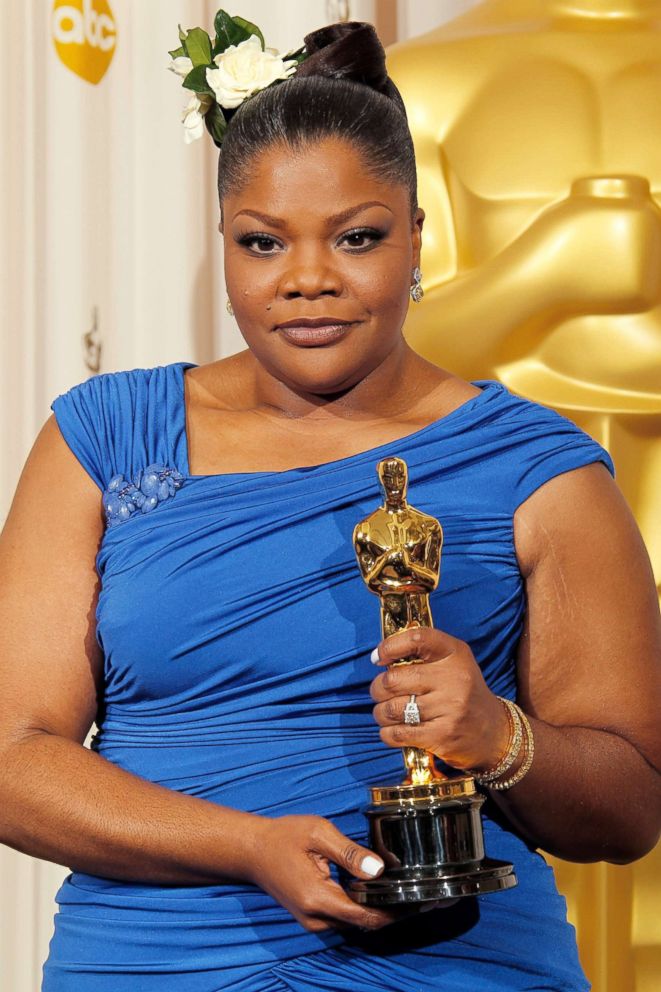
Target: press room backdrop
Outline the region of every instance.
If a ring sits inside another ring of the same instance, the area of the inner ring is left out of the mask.
[[[0,103],[0,225],[0,455],[4,479],[0,491],[0,521],[4,518],[23,462],[56,394],[96,372],[155,365],[186,359],[202,363],[236,351],[244,345],[233,320],[226,313],[215,187],[216,151],[208,138],[186,147],[178,117],[185,98],[178,79],[166,70],[167,50],[177,46],[177,26],[210,25],[219,3],[195,0],[0,0],[4,40],[0,71],[5,97]],[[580,922],[582,956],[599,992],[652,992],[650,967],[637,967],[661,940],[652,921],[636,917],[642,903],[630,894],[645,889],[645,869],[559,868],[572,915]],[[52,927],[53,895],[66,870],[0,848],[0,976],[6,992],[37,992]],[[304,33],[330,21],[348,18],[373,21],[386,44],[424,32],[469,9],[475,0],[242,0],[231,6],[263,28],[269,44],[284,50],[298,46]],[[622,932],[635,937],[630,948],[615,961],[609,947],[622,945]]]

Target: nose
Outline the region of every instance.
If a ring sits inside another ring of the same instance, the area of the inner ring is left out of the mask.
[[[327,295],[334,297],[340,296],[343,290],[343,283],[341,277],[327,252],[308,247],[295,252],[292,251],[287,265],[280,282],[280,295],[287,300],[299,297],[310,299]]]

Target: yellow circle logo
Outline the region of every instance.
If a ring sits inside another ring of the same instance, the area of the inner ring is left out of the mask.
[[[57,54],[64,65],[89,83],[96,84],[103,78],[112,60],[116,43],[116,30],[114,16],[107,0],[54,0],[52,16],[52,37]]]

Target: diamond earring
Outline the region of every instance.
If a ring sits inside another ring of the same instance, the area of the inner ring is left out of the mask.
[[[226,309],[227,313],[233,316],[234,316],[234,312],[232,306],[229,296],[227,296],[226,303]]]
[[[417,303],[421,301],[424,295],[424,291],[421,285],[422,274],[420,268],[416,266],[413,272],[413,279],[414,281],[410,288],[410,295],[412,300]]]

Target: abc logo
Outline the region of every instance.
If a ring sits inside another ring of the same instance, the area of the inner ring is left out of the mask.
[[[52,15],[52,37],[57,54],[64,65],[79,76],[92,84],[97,84],[105,75],[113,56],[116,43],[116,28],[112,11],[107,0],[54,0]]]

